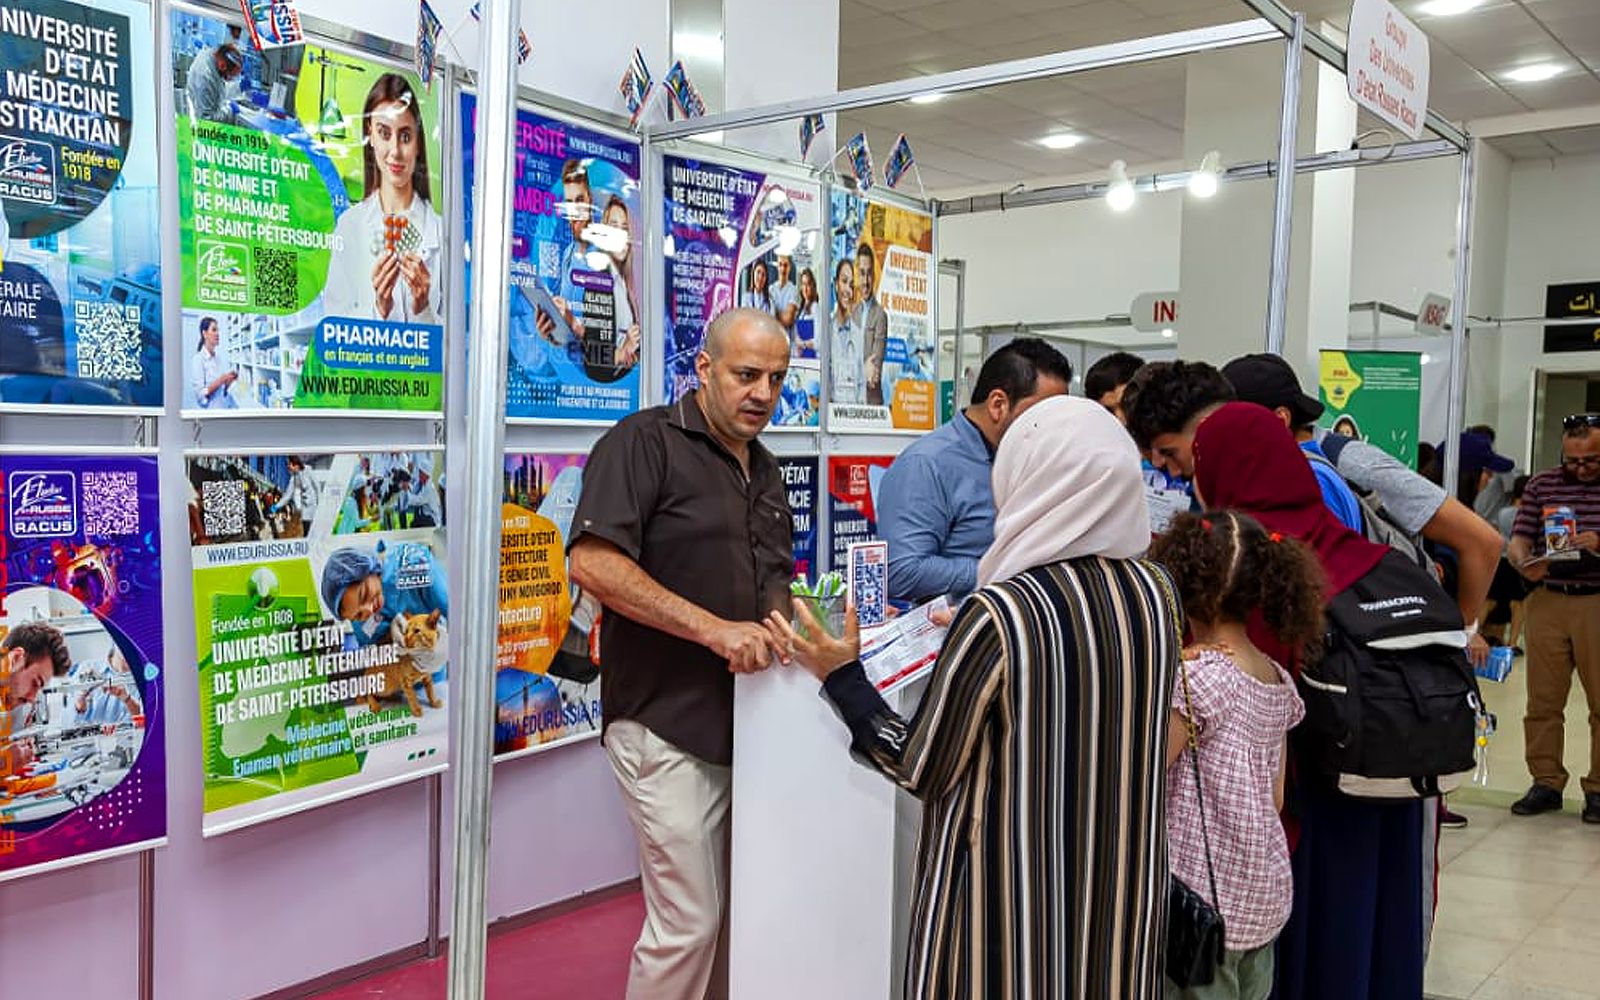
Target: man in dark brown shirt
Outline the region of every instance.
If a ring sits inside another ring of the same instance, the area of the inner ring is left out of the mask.
[[[628,1000],[699,1000],[726,995],[725,932],[734,674],[759,671],[774,662],[770,636],[759,623],[769,611],[788,608],[792,572],[791,515],[776,460],[756,439],[769,423],[789,365],[789,340],[782,326],[767,313],[744,309],[727,312],[710,325],[695,366],[701,387],[672,405],[649,409],[622,420],[597,443],[587,463],[569,551],[572,578],[604,604],[601,635],[605,745],[638,837],[647,918],[630,964]]]

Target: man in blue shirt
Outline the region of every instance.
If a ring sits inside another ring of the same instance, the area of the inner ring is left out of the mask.
[[[888,543],[890,600],[917,603],[948,593],[958,599],[975,590],[978,561],[992,543],[995,514],[991,484],[993,454],[1007,428],[1030,406],[1044,398],[1067,393],[1072,375],[1070,363],[1060,352],[1040,338],[1018,338],[991,354],[981,369],[968,407],[946,424],[915,442],[897,457],[885,473],[876,498],[880,537]]]

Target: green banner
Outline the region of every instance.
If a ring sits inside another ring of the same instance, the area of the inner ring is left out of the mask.
[[[176,139],[183,311],[184,409],[207,414],[237,408],[429,413],[442,411],[445,306],[439,101],[410,72],[332,48],[301,44],[262,52],[234,37],[225,21],[178,10],[171,14],[174,79],[179,88]]]
[[[1325,350],[1320,353],[1319,397],[1326,407],[1320,426],[1374,444],[1410,467],[1415,468],[1420,427],[1422,357],[1417,353]]]

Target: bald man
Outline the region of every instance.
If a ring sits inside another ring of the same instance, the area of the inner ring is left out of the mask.
[[[769,425],[791,358],[786,329],[768,313],[740,308],[721,315],[709,326],[695,364],[700,387],[671,404],[625,417],[597,443],[586,465],[569,550],[571,579],[602,602],[604,742],[638,838],[646,917],[629,969],[628,1000],[698,1000],[726,995],[725,929],[734,675],[769,667],[775,650],[760,622],[769,611],[788,608],[792,573],[791,516],[777,462],[756,438]]]

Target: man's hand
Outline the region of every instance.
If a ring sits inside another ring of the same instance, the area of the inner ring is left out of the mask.
[[[1540,583],[1548,576],[1550,564],[1548,560],[1542,558],[1535,561],[1531,561],[1518,565],[1517,567],[1522,576],[1531,583]]]
[[[1487,641],[1482,635],[1473,634],[1469,639],[1466,649],[1469,659],[1475,667],[1482,667],[1487,663],[1490,655],[1490,647]]]
[[[754,673],[765,669],[771,665],[774,648],[773,641],[767,630],[760,625],[750,622],[732,622],[724,621],[710,634],[705,645],[714,652],[727,660],[730,673]]]
[[[1593,553],[1600,554],[1600,532],[1592,531],[1585,531],[1575,535],[1573,539],[1573,547]]]

